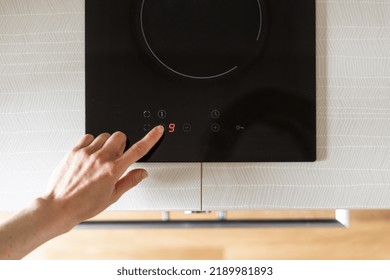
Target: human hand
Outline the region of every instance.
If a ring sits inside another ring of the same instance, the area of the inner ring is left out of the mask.
[[[163,134],[164,129],[161,125],[153,129],[141,140],[133,145],[125,153],[126,137],[122,132],[117,132],[111,135],[107,133],[102,134],[95,138],[91,135],[86,135],[82,137],[78,143],[59,165],[50,180],[48,192],[41,199],[41,203],[48,205],[49,211],[54,211],[50,216],[60,219],[64,227],[63,231],[69,230],[79,223],[98,214],[115,202],[127,191],[143,180],[148,175],[145,169],[135,169],[122,176],[129,166],[137,161],[141,158],[156,144]]]

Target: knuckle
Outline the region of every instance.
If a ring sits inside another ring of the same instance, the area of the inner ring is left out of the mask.
[[[138,180],[134,177],[133,177],[130,179],[129,186],[131,186],[131,188],[135,187],[138,183]]]
[[[107,176],[112,176],[117,173],[116,172],[117,167],[115,162],[109,160],[104,154],[105,153],[98,152],[93,154],[92,154],[90,158],[94,165],[97,169],[101,170],[102,174],[109,175]]]
[[[140,142],[136,143],[131,147],[131,149],[137,156],[142,156],[146,153],[146,149],[145,145]]]
[[[105,167],[107,173],[112,176],[113,175],[116,173],[116,165],[115,163],[110,161],[111,162],[106,162]]]
[[[106,159],[105,158],[101,152],[96,152],[90,155],[90,159],[95,162],[98,166],[101,166],[105,164],[106,163]]]
[[[140,172],[137,172],[133,179],[132,183],[132,187],[133,187],[139,184],[142,180],[142,171],[138,171]]]
[[[99,156],[98,158],[97,156],[96,162],[98,165],[104,167],[104,169],[108,169],[108,163],[109,163],[105,157]]]
[[[97,164],[99,163],[98,157],[97,156],[95,152],[95,154],[91,153],[93,154],[88,154],[88,157],[89,161],[90,161]]]
[[[114,162],[110,161],[106,163],[106,167],[107,169],[110,173],[114,173],[116,169],[116,164]]]
[[[83,154],[85,156],[89,156],[93,154],[93,148],[90,146],[86,146],[88,147],[85,147],[81,149],[80,150],[79,152]]]
[[[83,160],[84,159],[90,156],[90,152],[87,148],[83,148],[81,149],[80,149],[76,151],[80,156]]]

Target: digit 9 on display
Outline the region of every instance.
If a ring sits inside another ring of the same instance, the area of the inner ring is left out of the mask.
[[[175,132],[176,124],[174,123],[170,123],[168,126],[168,132],[170,133],[174,133]]]

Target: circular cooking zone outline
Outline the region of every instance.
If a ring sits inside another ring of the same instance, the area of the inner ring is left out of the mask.
[[[146,37],[145,33],[143,20],[144,6],[146,0],[142,0],[141,8],[140,13],[140,22],[141,32],[146,45],[150,52],[159,63],[171,71],[176,74],[187,78],[203,80],[216,78],[221,77],[232,72],[236,70],[239,66],[237,65],[226,71],[218,74],[207,76],[197,76],[185,74],[178,71],[169,66],[160,59],[153,50],[150,45],[149,42]],[[260,38],[262,27],[262,9],[261,7],[260,0],[256,0],[258,5],[259,17],[259,26],[257,35],[256,40],[256,42],[258,42]]]

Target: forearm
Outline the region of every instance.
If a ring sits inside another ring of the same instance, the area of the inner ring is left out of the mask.
[[[11,218],[0,225],[0,259],[21,259],[39,246],[49,240],[70,230],[73,227],[69,223],[61,219],[62,215],[58,215],[59,211],[56,209],[56,205],[52,205],[51,202],[41,199],[36,199],[30,206],[21,211]]]

